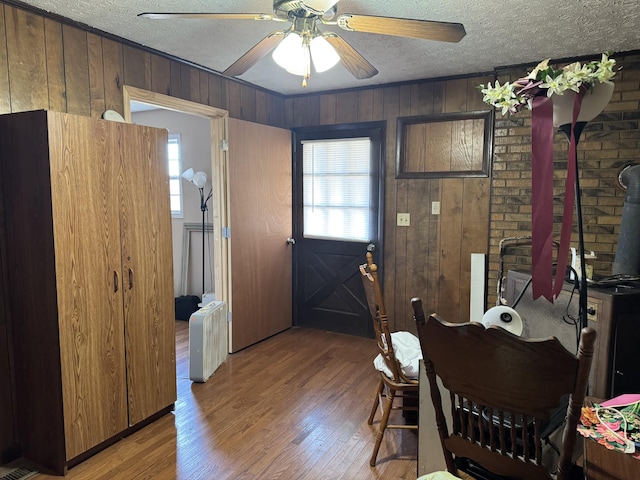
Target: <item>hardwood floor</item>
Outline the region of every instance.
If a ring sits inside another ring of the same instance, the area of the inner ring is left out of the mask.
[[[415,479],[417,468],[417,436],[414,431],[390,430],[385,433],[376,468],[368,465],[374,442],[376,421],[372,427],[367,422],[378,378],[371,364],[377,349],[373,340],[310,329],[293,328],[230,356],[206,383],[191,383],[188,374],[188,322],[176,321],[178,399],[174,411],[69,470],[67,480],[132,480],[136,479],[177,480],[273,479],[294,480]],[[31,478],[39,480],[61,478],[40,474]]]

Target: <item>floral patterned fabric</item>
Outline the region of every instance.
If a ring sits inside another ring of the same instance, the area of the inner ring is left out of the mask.
[[[580,422],[577,428],[578,432],[585,437],[599,443],[608,449],[630,454],[636,458],[640,459],[640,415],[640,404],[636,403],[622,408],[603,407],[598,404],[582,407]]]

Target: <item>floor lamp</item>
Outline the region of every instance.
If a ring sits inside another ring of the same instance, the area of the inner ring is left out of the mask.
[[[202,245],[202,302],[204,302],[205,288],[205,254],[206,250],[205,227],[205,216],[207,209],[208,211],[207,204],[208,200],[212,197],[212,187],[205,198],[204,190],[207,180],[207,176],[205,172],[200,171],[194,172],[193,168],[188,168],[182,175],[183,178],[197,187],[200,194],[200,207],[202,214],[202,234],[203,238]]]
[[[561,96],[554,96],[553,124],[571,141],[572,132],[575,144],[574,157],[567,160],[575,164],[575,200],[578,234],[578,243],[580,267],[579,282],[579,309],[580,325],[582,329],[588,326],[587,297],[587,279],[581,198],[579,178],[577,147],[581,134],[586,124],[600,114],[610,100],[614,89],[614,83],[596,83],[591,90],[583,96],[580,109],[577,116],[573,119],[573,105],[575,98],[575,94],[568,92]]]
[[[578,234],[578,246],[580,269],[580,273],[577,277],[579,288],[579,311],[580,329],[584,328],[588,326],[588,319],[587,306],[588,302],[587,291],[587,283],[584,236],[580,186],[577,153],[577,147],[582,131],[588,122],[577,122],[573,129],[576,148],[575,156],[568,161],[575,162],[575,201],[577,222]],[[572,123],[559,125],[559,130],[566,135],[568,141],[570,141]]]

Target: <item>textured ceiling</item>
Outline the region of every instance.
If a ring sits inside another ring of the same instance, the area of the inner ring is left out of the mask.
[[[338,27],[320,26],[321,30],[332,30],[340,35],[378,69],[378,75],[366,80],[356,80],[340,64],[325,73],[312,73],[306,89],[301,86],[301,78],[287,73],[275,64],[269,54],[238,78],[250,83],[278,93],[289,95],[489,71],[500,66],[533,63],[546,58],[558,59],[598,54],[603,51],[622,52],[640,50],[640,0],[416,0],[340,0],[337,12],[463,23],[468,34],[457,44],[344,31]],[[153,20],[137,17],[140,12],[189,12],[272,13],[272,0],[184,0],[177,2],[154,0],[29,0],[21,2],[186,60],[218,72],[223,71],[269,33],[285,28],[288,24],[272,21],[193,19]]]

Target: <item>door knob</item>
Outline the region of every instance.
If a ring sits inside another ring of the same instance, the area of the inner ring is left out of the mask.
[[[295,239],[289,237],[289,238],[286,239],[286,243],[290,245],[295,245]]]

